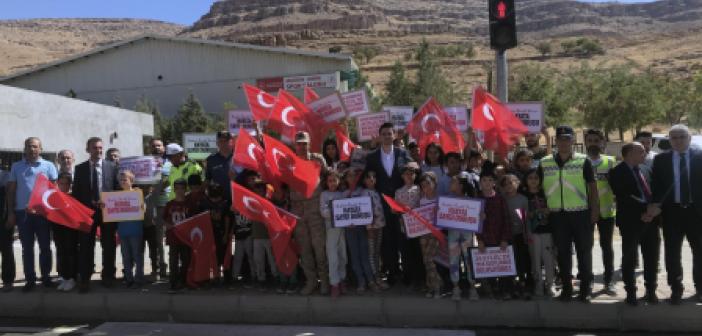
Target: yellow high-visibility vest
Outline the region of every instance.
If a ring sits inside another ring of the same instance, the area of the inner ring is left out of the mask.
[[[582,211],[588,209],[588,202],[586,181],[583,176],[583,167],[587,159],[586,155],[578,153],[574,153],[571,159],[564,164],[563,167],[559,167],[554,158],[554,154],[544,157],[541,161],[541,165],[544,177],[543,182],[544,191],[546,196],[548,208],[553,211]]]
[[[605,155],[601,155],[598,165],[592,164],[595,171],[596,181],[599,198],[600,212],[600,218],[613,218],[616,214],[616,209],[615,198],[608,181],[608,172],[615,166],[616,162],[614,157]]]

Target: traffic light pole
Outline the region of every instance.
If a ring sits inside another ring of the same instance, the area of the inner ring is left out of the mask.
[[[504,103],[508,102],[508,68],[507,61],[506,50],[496,50],[496,71],[497,97],[500,101]]]

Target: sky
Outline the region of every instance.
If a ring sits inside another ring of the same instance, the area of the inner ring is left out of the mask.
[[[2,9],[0,11],[0,20],[15,19],[50,18],[127,18],[150,19],[176,23],[184,25],[191,25],[207,12],[214,0],[115,0],[111,1],[91,0],[0,0]],[[653,0],[621,0],[617,2],[629,3],[638,2],[649,2]],[[579,0],[586,2],[606,2],[611,0]]]

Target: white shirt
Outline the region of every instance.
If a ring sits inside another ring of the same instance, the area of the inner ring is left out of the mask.
[[[91,183],[92,185],[92,177],[93,167],[95,167],[97,174],[98,188],[98,192],[102,192],[103,187],[102,170],[102,159],[101,159],[96,162],[90,162]]]
[[[679,170],[681,156],[679,152],[673,151],[672,161],[673,161],[674,188],[674,203],[680,203],[680,168]],[[687,167],[688,177],[688,184],[690,180],[690,152],[689,147],[685,152],[685,158]],[[692,200],[691,195],[687,198],[691,202]],[[689,186],[687,190],[690,190]]]
[[[387,176],[391,177],[394,165],[394,146],[392,146],[390,152],[386,153],[382,147],[380,148],[381,158],[382,163],[385,170],[387,174]]]

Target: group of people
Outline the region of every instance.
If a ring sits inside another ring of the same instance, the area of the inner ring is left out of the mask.
[[[569,125],[556,127],[555,153],[549,141],[541,147],[539,133],[526,136],[526,146],[489,160],[477,144],[471,144],[462,152],[445,153],[437,143],[420,149],[414,142],[405,147],[392,123],[384,123],[371,148],[357,148],[350,161],[340,161],[335,140],[324,142],[321,153],[312,153],[309,133],[298,132],[293,142],[298,157],[316,162],[321,166],[319,184],[310,198],[284,185],[276,189],[258,172],[237,167],[233,162],[233,137],[228,131],[217,132],[217,150],[202,165],[190,160],[181,145],[154,139],[150,142],[151,154],[163,160],[161,183],[135,186],[133,173],[119,168],[117,150],[103,160],[103,140],[91,137],[85,146],[90,159],[74,167],[71,150],[60,151],[57,165],[41,158],[41,139],[27,138],[23,160],[14,163],[5,180],[7,219],[1,233],[3,289],[9,291],[14,287],[15,269],[11,243],[15,226],[19,231],[26,284],[22,291],[32,291],[37,284],[34,250],[35,239],[39,244],[40,282],[45,287],[57,286],[51,276],[52,261],[51,236],[57,250],[58,290],[88,292],[95,269],[94,249],[98,238],[102,249],[101,283],[108,288],[116,285],[116,254],[118,237],[123,261],[123,284],[138,289],[148,281],[169,280],[173,294],[194,285],[186,281],[191,251],[173,232],[172,227],[201,212],[210,212],[218,266],[209,285],[269,287],[274,282],[279,293],[310,295],[315,292],[336,297],[346,294],[352,285],[357,293],[380,292],[402,284],[430,297],[522,299],[555,296],[558,286],[562,302],[574,299],[574,283],[578,284],[577,299],[588,303],[593,290],[592,252],[596,227],[604,265],[603,292],[615,296],[613,236],[616,225],[622,237],[621,272],[628,304],[638,304],[635,267],[642,259],[647,304],[658,303],[656,292],[662,227],[665,251],[665,263],[672,304],[681,304],[683,290],[681,253],[683,238],[687,238],[693,254],[693,277],[697,292],[694,299],[702,303],[702,179],[690,172],[702,171],[702,150],[690,147],[690,131],[682,124],[670,129],[671,151],[657,154],[652,151],[652,133],[642,132],[621,148],[621,162],[605,153],[606,136],[598,130],[587,130],[584,135],[585,153],[574,153],[575,133]],[[436,203],[441,196],[484,199],[480,233],[454,229],[442,230],[448,244],[441,244],[433,233],[408,238],[402,216],[388,205],[383,196],[389,196],[410,209]],[[292,239],[299,248],[299,269],[288,275],[278,271],[266,223],[255,222],[232,209],[232,181],[251,190],[297,217]],[[36,178],[40,174],[57,183],[58,188],[95,211],[91,232],[80,232],[48,221],[26,207]],[[116,190],[138,190],[144,193],[144,221],[110,223],[102,221],[100,193]],[[516,276],[476,280],[471,273],[470,250],[512,246],[516,269]],[[373,216],[371,225],[334,226],[330,205],[333,200],[364,196],[371,198]],[[152,274],[144,276],[144,252],[148,246]],[[577,258],[577,283],[571,273],[573,253]],[[449,259],[444,263],[436,262],[442,248]],[[164,237],[169,255],[165,259]]]

